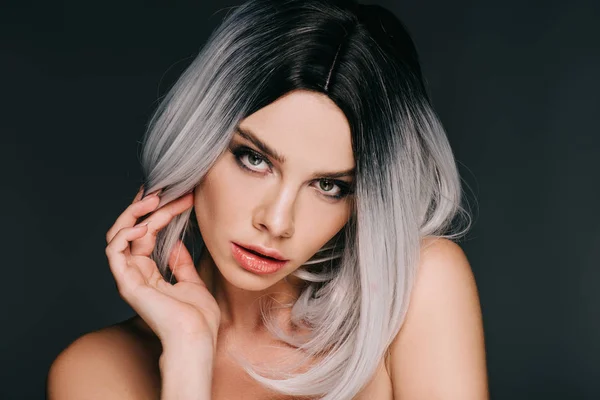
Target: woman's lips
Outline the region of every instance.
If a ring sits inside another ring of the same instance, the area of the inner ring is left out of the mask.
[[[288,261],[281,261],[257,255],[242,247],[232,242],[232,252],[233,256],[243,269],[259,274],[268,274],[276,272],[285,266]]]

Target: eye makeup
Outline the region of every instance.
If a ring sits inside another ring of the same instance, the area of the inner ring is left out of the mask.
[[[236,161],[240,167],[251,172],[256,173],[263,174],[263,172],[253,169],[247,166],[242,160],[244,157],[248,156],[263,162],[269,167],[269,171],[274,165],[265,157],[260,153],[244,145],[234,145],[229,148],[231,152],[234,156]]]
[[[235,160],[239,167],[247,172],[262,175],[272,170],[273,166],[272,162],[266,157],[257,151],[245,145],[239,144],[231,144],[229,150],[234,156]],[[326,194],[330,191],[325,191],[317,187],[317,189],[321,195],[329,199],[339,200],[349,195],[354,193],[353,184],[345,181],[328,178],[319,178],[314,181],[317,183],[333,184],[339,188],[336,194]],[[262,171],[254,169],[248,166],[248,161],[245,162],[244,159],[248,160],[251,159],[258,161],[258,164],[253,164],[257,166],[264,162],[268,167],[266,171]]]

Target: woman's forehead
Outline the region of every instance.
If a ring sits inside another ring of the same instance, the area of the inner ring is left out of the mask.
[[[289,93],[257,111],[243,120],[239,125],[241,132],[260,140],[279,156],[287,161],[297,161],[309,158],[316,168],[321,167],[328,169],[345,170],[354,168],[354,160],[350,127],[344,114],[334,102],[323,94],[302,90],[297,90]]]

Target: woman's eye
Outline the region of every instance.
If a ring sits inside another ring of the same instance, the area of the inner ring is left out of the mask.
[[[345,196],[348,192],[342,184],[338,184],[334,181],[326,179],[322,179],[318,181],[318,188],[323,192],[325,196],[331,197],[335,199],[338,199]]]
[[[320,180],[319,183],[319,188],[325,192],[330,192],[335,186],[336,185],[332,182],[327,180]]]
[[[247,162],[253,166],[257,166],[261,164],[261,163],[265,161],[263,159],[252,154],[247,154],[245,158],[249,161]]]
[[[261,173],[269,170],[271,166],[268,160],[256,153],[247,149],[243,148],[239,148],[232,151],[238,163],[241,167],[251,171],[252,172],[257,172]],[[264,164],[263,168],[260,164]]]
[[[243,163],[250,169],[260,171],[258,172],[266,171],[270,168],[263,158],[251,153],[248,153],[241,155],[240,160]],[[260,166],[263,162],[265,164],[265,168],[260,168]]]

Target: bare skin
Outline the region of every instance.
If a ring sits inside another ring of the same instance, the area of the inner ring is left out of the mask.
[[[291,349],[273,339],[262,324],[257,300],[264,295],[283,303],[297,298],[303,284],[290,275],[338,232],[348,220],[352,207],[352,195],[334,198],[352,179],[351,175],[336,178],[339,182],[321,178],[324,172],[348,171],[354,167],[349,126],[343,114],[327,96],[298,90],[287,95],[241,121],[231,143],[231,150],[224,153],[193,192],[154,211],[146,228],[132,227],[137,217],[153,210],[159,202],[155,199],[135,200],[107,234],[107,255],[121,295],[138,313],[137,317],[83,336],[68,347],[53,364],[48,379],[49,399],[141,398],[283,399],[254,382],[229,358],[228,351],[242,352],[252,362],[267,362],[292,353]],[[383,359],[371,382],[356,399],[485,399],[486,385],[482,330],[476,290],[468,267],[458,249],[443,243],[430,246],[433,257],[424,257],[413,296],[416,300],[400,333],[390,348],[392,356],[387,369]],[[193,206],[206,246],[197,273],[185,248],[175,248],[170,264],[177,278],[179,287],[166,287],[156,277],[155,267],[148,260],[156,232],[164,227],[174,216]],[[284,268],[272,274],[260,275],[242,269],[231,254],[231,241],[277,249],[288,261]],[[457,329],[454,342],[440,343],[423,369],[407,367],[419,364],[419,350],[424,354],[440,340],[438,336],[419,342],[431,324],[448,332]],[[419,294],[431,291],[431,287],[444,291],[450,298],[439,304]],[[251,140],[249,134],[267,145],[286,159],[279,161]],[[445,386],[431,387],[431,372],[444,373]],[[438,312],[451,316],[448,326],[440,326]],[[457,370],[447,361],[457,357],[463,359],[462,368]],[[284,325],[289,314],[284,310],[277,316]],[[447,274],[443,282],[438,282],[439,270]],[[466,321],[458,329],[451,323],[458,320]],[[132,254],[139,262],[126,261]],[[454,304],[450,311],[443,304]],[[461,354],[453,354],[458,345]],[[450,266],[445,260],[456,260]]]

